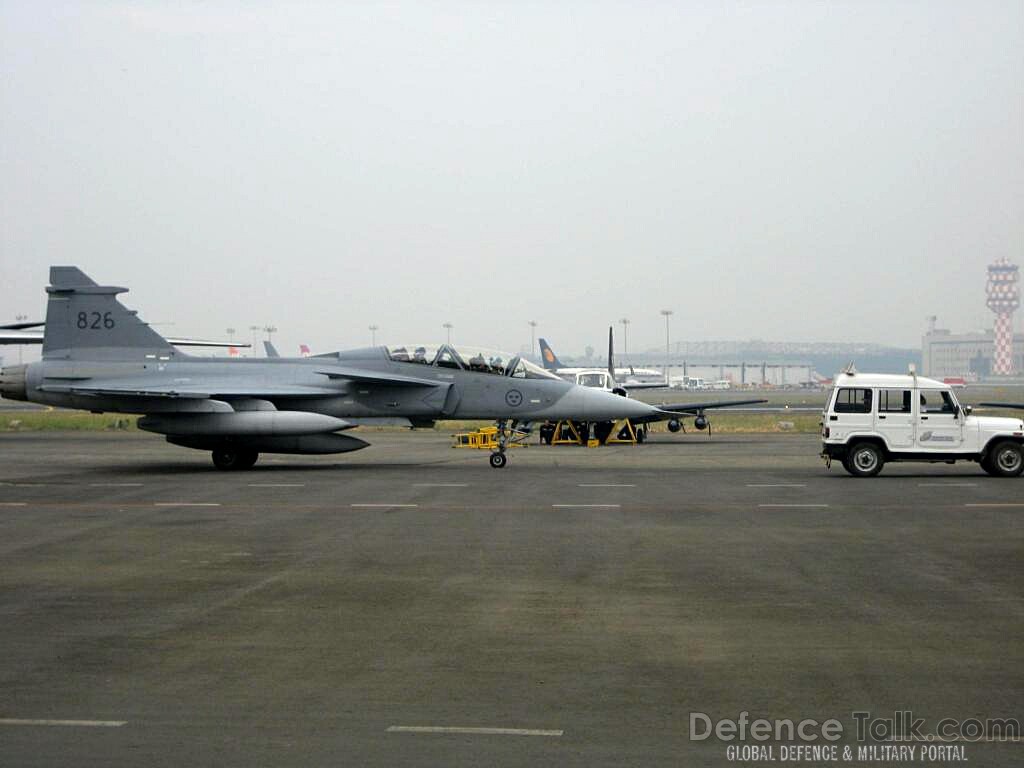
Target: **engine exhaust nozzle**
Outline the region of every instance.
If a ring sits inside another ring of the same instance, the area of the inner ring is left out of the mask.
[[[26,379],[27,365],[19,365],[15,366],[11,366],[0,369],[0,396],[6,399],[23,401],[27,400],[27,384]]]

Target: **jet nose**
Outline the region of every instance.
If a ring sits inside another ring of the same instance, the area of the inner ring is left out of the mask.
[[[646,403],[599,389],[577,386],[584,413],[584,418],[589,421],[608,421],[624,418],[635,419],[653,415],[659,412],[657,408]]]

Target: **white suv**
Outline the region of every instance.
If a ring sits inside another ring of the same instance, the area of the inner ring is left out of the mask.
[[[829,464],[833,458],[840,460],[847,471],[858,478],[878,475],[886,461],[916,461],[952,463],[958,460],[976,461],[990,475],[1013,478],[1024,471],[1024,422],[1016,418],[985,417],[971,416],[971,406],[960,406],[950,386],[936,380],[910,375],[888,375],[848,372],[838,376],[827,403],[822,422],[823,456]]]

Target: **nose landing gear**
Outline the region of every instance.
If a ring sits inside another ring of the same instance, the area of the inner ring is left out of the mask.
[[[497,433],[497,448],[490,454],[489,461],[491,467],[497,469],[504,468],[507,464],[508,459],[506,453],[508,447],[509,439],[506,419],[496,421]]]

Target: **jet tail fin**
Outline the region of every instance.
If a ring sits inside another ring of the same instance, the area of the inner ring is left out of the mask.
[[[99,285],[78,268],[71,266],[53,266],[50,270],[50,285],[45,289],[49,295],[43,343],[43,357],[77,360],[142,360],[148,354],[167,359],[182,355],[160,335],[117,300],[117,294],[128,292],[126,288]]]
[[[265,353],[266,358],[277,358],[281,356],[278,351],[271,341],[266,340],[263,342]]]
[[[544,338],[540,338],[539,341],[541,352],[543,367],[547,370],[553,371],[565,367],[553,351],[548,343]]]

